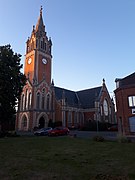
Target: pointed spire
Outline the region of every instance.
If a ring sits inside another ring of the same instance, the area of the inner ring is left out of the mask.
[[[54,79],[52,79],[52,81],[51,85],[54,86]]]
[[[40,31],[38,30],[44,31],[45,27],[43,21],[42,15],[42,11],[43,9],[41,5],[40,11],[40,15],[38,19],[38,21],[36,25],[36,31]]]
[[[42,11],[43,9],[41,5],[40,12],[40,16],[42,16]]]
[[[105,83],[105,79],[103,77],[103,85]]]

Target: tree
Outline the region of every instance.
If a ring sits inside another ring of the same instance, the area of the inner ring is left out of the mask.
[[[20,71],[22,67],[22,64],[20,64],[21,59],[21,55],[13,52],[10,45],[5,45],[7,46],[0,46],[0,122],[1,126],[3,129],[7,129],[8,125],[13,121],[13,118],[16,112],[16,106],[20,96],[22,89],[26,82],[26,78],[24,74]]]

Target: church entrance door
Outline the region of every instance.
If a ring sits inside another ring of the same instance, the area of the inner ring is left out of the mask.
[[[41,117],[39,120],[39,127],[40,129],[45,127],[45,121],[44,117]]]

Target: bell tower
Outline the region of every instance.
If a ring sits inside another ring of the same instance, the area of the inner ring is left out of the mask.
[[[42,13],[42,6],[40,10],[40,15],[37,22],[36,27],[34,25],[31,35],[31,37],[28,37],[28,39],[26,43],[26,50],[25,63],[24,72],[27,78],[29,79],[32,84],[37,84],[41,82],[44,78],[49,86],[51,83],[51,69],[52,59],[51,50],[52,42],[50,37],[48,40],[48,38],[45,31],[45,26],[43,22]]]
[[[50,120],[54,119],[54,114],[53,87],[53,83],[51,83],[51,74],[52,58],[51,51],[52,43],[51,38],[48,38],[46,33],[42,15],[42,8],[41,6],[40,13],[36,26],[33,26],[33,28],[31,34],[26,43],[26,51],[25,60],[24,73],[27,78],[27,80],[26,84],[23,88],[23,90],[20,99],[19,104],[16,121],[16,130],[21,131],[32,131],[35,127],[42,128],[47,127]]]

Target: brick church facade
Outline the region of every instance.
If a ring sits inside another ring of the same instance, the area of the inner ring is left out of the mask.
[[[16,130],[21,131],[32,131],[36,127],[40,128],[47,127],[50,121],[55,122],[61,122],[63,126],[70,127],[74,126],[75,127],[82,126],[88,121],[98,121],[105,122],[114,123],[115,117],[114,105],[113,101],[110,97],[104,79],[101,86],[93,88],[83,90],[79,91],[73,91],[58,87],[55,86],[51,76],[52,64],[52,51],[51,53],[52,43],[51,38],[48,38],[46,33],[42,15],[42,7],[41,9],[39,18],[35,28],[34,26],[30,37],[26,43],[26,51],[24,72],[27,78],[27,82],[23,89],[20,99],[18,107],[16,122]]]

